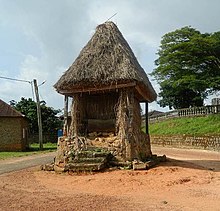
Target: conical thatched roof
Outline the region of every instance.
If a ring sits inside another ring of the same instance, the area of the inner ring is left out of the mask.
[[[79,92],[84,92],[87,90],[101,90],[131,86],[135,86],[142,98],[141,100],[146,100],[150,102],[156,100],[156,94],[150,82],[149,81],[145,72],[138,62],[130,47],[115,24],[112,22],[107,22],[98,26],[95,33],[87,44],[81,51],[79,55],[74,62],[58,81],[54,86],[57,91],[62,94],[69,94]]]

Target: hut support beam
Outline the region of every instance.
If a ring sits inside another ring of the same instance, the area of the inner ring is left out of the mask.
[[[79,93],[87,93],[85,92],[89,93],[93,92],[97,93],[98,92],[109,91],[117,89],[125,88],[130,87],[134,87],[136,86],[136,82],[129,82],[131,83],[121,84],[112,85],[100,87],[81,88],[80,88],[69,90],[63,90],[58,92],[61,94],[69,95],[71,96],[74,92],[74,94]]]
[[[133,136],[133,126],[134,110],[134,90],[132,89],[128,89],[126,95],[127,93],[127,100],[128,116],[128,121],[127,126],[128,124],[127,137],[127,144],[126,155],[128,160],[132,160],[133,154],[134,154],[133,150],[134,151],[133,147],[134,143]]]
[[[79,120],[79,116],[78,107],[79,101],[79,97],[76,93],[74,96],[73,103],[73,119],[74,123],[73,130],[74,136],[77,137],[78,135],[78,130],[79,124],[78,126]]]
[[[127,127],[126,131],[127,137],[126,135],[127,140],[130,140],[133,131],[132,130],[133,118],[134,112],[133,114],[134,108],[133,109],[134,103],[134,93],[132,89],[130,90],[128,90],[124,93],[126,93],[125,99],[125,103],[128,110],[126,111],[124,112],[126,112],[128,116],[127,117],[127,124],[126,122]]]
[[[79,115],[80,117],[79,110],[79,95],[77,94],[76,93],[73,97],[72,105],[72,109],[71,113],[72,111],[71,118],[72,116],[71,126],[71,130],[70,137],[73,138],[74,138],[75,144],[74,144],[75,146],[74,147],[77,152],[78,152],[79,148],[78,131],[79,133]]]
[[[69,96],[65,95],[64,100],[64,120],[63,135],[66,136],[67,136],[68,132],[68,97]]]
[[[148,116],[148,103],[146,100],[145,105],[145,122],[146,134],[149,134],[149,129]]]

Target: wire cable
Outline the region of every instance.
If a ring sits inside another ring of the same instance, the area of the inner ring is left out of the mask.
[[[10,80],[22,82],[26,82],[31,83],[31,81],[29,81],[21,79],[17,79],[6,77],[0,76],[0,78],[8,80]]]

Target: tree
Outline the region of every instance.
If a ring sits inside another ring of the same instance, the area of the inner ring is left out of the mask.
[[[161,86],[159,97],[163,98],[158,102],[162,107],[169,106],[169,108],[183,108],[193,106],[202,106],[204,100],[209,94],[219,90],[220,76],[220,31],[213,34],[204,33],[204,35],[197,30],[190,27],[183,27],[185,28],[178,29],[173,32],[168,33],[163,36],[161,41],[161,45],[157,53],[159,57],[155,62],[156,66],[157,66],[151,74]]]
[[[37,109],[37,107],[36,102],[29,98],[30,99],[20,98],[22,99],[18,102],[13,101],[15,100],[10,101],[10,104],[17,110],[26,116],[30,121],[30,129],[31,133],[37,133],[38,131]],[[46,133],[51,133],[55,131],[59,128],[61,127],[61,122],[57,116],[56,116],[59,112],[60,114],[60,110],[55,110],[54,108],[50,107],[47,106],[45,101],[42,101],[40,102],[41,106],[42,120],[42,124],[43,132]]]

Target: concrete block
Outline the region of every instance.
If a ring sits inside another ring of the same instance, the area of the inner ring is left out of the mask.
[[[146,164],[142,162],[138,162],[137,164],[137,162],[133,162],[133,170],[146,170]]]

